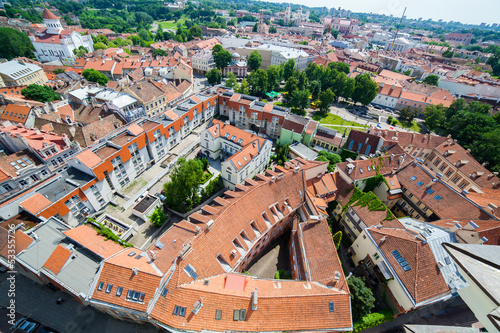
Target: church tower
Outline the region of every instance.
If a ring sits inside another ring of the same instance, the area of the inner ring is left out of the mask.
[[[289,3],[287,7],[288,8],[286,8],[284,21],[285,25],[288,25],[290,23],[291,11],[291,7]]]
[[[46,33],[48,34],[59,35],[63,30],[63,28],[60,21],[60,18],[58,17],[46,8],[44,8],[43,15],[43,23],[47,26],[47,30]]]

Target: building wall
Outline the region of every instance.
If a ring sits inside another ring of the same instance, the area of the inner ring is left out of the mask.
[[[497,306],[490,298],[486,296],[484,292],[475,282],[475,281],[468,276],[458,264],[457,266],[458,270],[461,276],[465,278],[469,286],[458,290],[458,292],[461,297],[467,305],[472,311],[481,324],[485,327],[488,332],[497,332],[498,330],[490,321],[487,316],[490,312],[497,308]]]
[[[281,131],[279,140],[280,144],[284,145],[287,144],[291,144],[294,142],[301,142],[302,137],[302,133],[296,133],[282,128]]]

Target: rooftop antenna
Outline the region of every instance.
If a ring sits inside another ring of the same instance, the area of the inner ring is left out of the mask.
[[[393,47],[398,34],[401,26],[402,21],[406,11],[407,7],[405,7],[404,11],[399,23],[395,36],[391,45],[391,47],[389,51],[392,52]]]

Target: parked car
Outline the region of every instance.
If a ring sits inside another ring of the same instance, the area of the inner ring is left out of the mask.
[[[166,196],[160,193],[157,193],[156,196],[157,197],[163,202],[166,200]]]
[[[15,332],[20,332],[31,333],[35,331],[35,330],[40,324],[25,317],[19,319],[11,329]]]

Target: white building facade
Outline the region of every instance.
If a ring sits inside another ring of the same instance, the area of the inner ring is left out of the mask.
[[[63,62],[70,62],[74,60],[75,56],[73,50],[83,46],[90,52],[94,51],[92,39],[90,35],[81,36],[79,32],[64,30],[58,17],[45,8],[43,14],[43,22],[47,28],[45,29],[40,29],[35,32],[35,35],[29,34],[29,37],[35,49],[35,54],[38,61],[45,62],[60,60]]]

